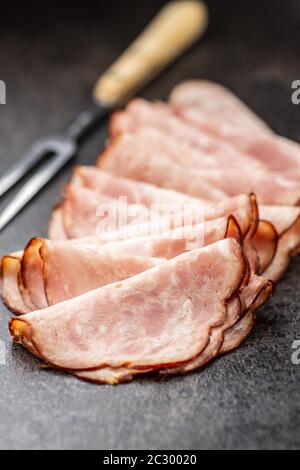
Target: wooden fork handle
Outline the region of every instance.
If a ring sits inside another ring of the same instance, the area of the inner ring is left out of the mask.
[[[148,82],[177,58],[205,32],[208,22],[208,11],[204,3],[194,0],[176,0],[166,5],[145,30],[97,82],[94,91],[94,97],[97,102],[113,107],[122,104],[136,93]]]

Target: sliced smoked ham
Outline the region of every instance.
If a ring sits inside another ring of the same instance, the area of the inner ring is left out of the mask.
[[[255,193],[260,204],[279,205],[298,205],[300,200],[300,181],[291,179],[263,169],[254,172],[242,171],[236,168],[229,168],[201,170],[197,168],[191,168],[189,164],[179,163],[163,152],[159,153],[151,147],[147,147],[133,134],[124,134],[119,136],[111,143],[100,157],[98,163],[99,167],[105,171],[111,172],[118,176],[122,176],[149,183],[162,187],[188,193],[193,196],[212,201],[221,200],[229,196],[234,196],[246,192]]]
[[[287,206],[288,207],[276,206],[262,206],[260,209],[261,217],[273,223],[276,227],[278,234],[278,248],[272,262],[266,270],[264,276],[277,282],[282,276],[288,265],[290,258],[300,253],[300,208]]]
[[[2,257],[0,286],[4,304],[19,317],[10,320],[10,330],[13,341],[22,344],[48,366],[64,370],[82,380],[98,383],[116,384],[129,381],[141,375],[157,372],[162,376],[188,373],[201,368],[214,359],[235,349],[246,339],[254,325],[257,310],[273,293],[273,281],[278,281],[287,267],[290,257],[300,252],[300,146],[275,135],[270,128],[237,98],[224,88],[207,82],[190,82],[175,88],[169,104],[147,102],[135,98],[124,111],[116,112],[110,122],[110,140],[96,167],[78,167],[64,193],[64,199],[53,211],[49,229],[50,239],[34,238],[23,251]]]
[[[177,110],[184,110],[188,113],[197,112],[199,124],[203,122],[203,127],[212,134],[218,135],[230,140],[230,136],[238,135],[242,133],[246,135],[253,136],[271,134],[271,130],[263,120],[261,119],[232,92],[221,85],[211,82],[202,80],[196,81],[187,81],[175,87],[170,96],[170,104]]]
[[[103,232],[109,232],[121,229],[128,224],[134,225],[149,220],[150,215],[148,209],[142,205],[128,205],[124,202],[98,193],[95,198],[95,192],[83,187],[79,187],[71,184],[65,189],[64,200],[61,208],[64,222],[65,231],[68,238],[80,238],[88,236],[95,236],[99,235]]]
[[[29,311],[39,310],[55,304],[78,296],[84,293],[114,282],[123,280],[162,263],[165,260],[142,255],[130,254],[125,252],[97,249],[97,244],[91,245],[74,245],[70,242],[57,242],[40,239],[34,239],[25,250],[22,263],[12,264],[11,258],[5,258],[2,262],[2,277],[5,288],[4,295],[8,308],[18,314],[23,314]],[[27,279],[25,291],[28,295],[24,296],[24,279]],[[13,308],[18,298],[19,308]],[[15,276],[11,269],[18,270]],[[21,304],[20,297],[23,301]]]
[[[160,371],[160,376],[167,376],[191,372],[204,366],[219,355],[227,353],[235,349],[242,344],[248,336],[254,326],[256,311],[272,295],[273,287],[272,283],[256,276],[254,276],[246,287],[240,292],[239,296],[228,302],[226,319],[223,324],[213,329],[207,346],[202,353],[195,359],[180,367],[167,368]],[[136,376],[146,372],[135,369],[121,368],[104,368],[99,370],[72,372],[80,379],[96,383],[102,383],[117,384],[130,381]],[[152,372],[151,368],[147,373]]]
[[[165,104],[156,102],[154,103],[139,99],[134,99],[127,107],[125,111],[115,113],[111,119],[110,126],[110,134],[113,138],[123,133],[135,134],[135,135],[146,138],[150,131],[155,131],[152,135],[160,146],[160,152],[170,153],[175,159],[184,158],[189,162],[196,161],[199,166],[203,168],[237,167],[244,165],[255,170],[263,166],[258,160],[237,150],[231,145],[226,142],[190,125],[175,114],[171,108]]]
[[[242,320],[245,315],[250,312],[253,314],[271,295],[273,291],[273,286],[271,282],[257,276],[253,276],[248,284],[241,292],[238,299],[236,298],[229,303],[226,319],[223,324],[213,329],[211,335],[209,344],[203,354],[182,367],[163,370],[160,375],[165,375],[184,374],[200,368],[202,367],[219,355],[224,343],[225,337],[232,333],[228,333],[233,328]],[[239,345],[246,338],[244,333],[239,335]],[[226,348],[228,348],[229,340],[227,337],[227,344]],[[247,332],[247,337],[249,333]]]
[[[272,291],[272,284],[260,278],[254,277],[246,287],[241,290],[240,294],[233,297],[227,304],[227,312],[223,323],[213,328],[211,335],[206,347],[200,355],[195,359],[180,367],[162,369],[161,374],[174,375],[174,374],[190,372],[201,367],[221,353],[225,352],[229,352],[229,347],[235,348],[244,340],[251,330],[254,323],[254,310],[269,297]],[[70,371],[80,379],[98,383],[104,383],[115,384],[132,380],[134,376],[153,371],[156,367],[149,369],[133,369],[125,367],[116,368],[106,367],[105,368],[96,370]],[[29,340],[28,347],[32,349],[35,354],[40,355],[33,350],[33,346]],[[249,316],[248,312],[252,314],[250,321],[245,321]]]
[[[195,198],[187,194],[172,190],[165,189],[154,185],[114,175],[114,174],[105,172],[96,167],[81,166],[76,169],[72,181],[73,186],[81,186],[89,189],[101,196],[106,196],[117,199],[121,196],[125,196],[130,204],[141,204],[149,208],[155,205],[166,205],[173,208],[173,213],[178,206],[199,206],[204,208],[204,216],[205,220],[209,220],[226,216],[233,215],[237,220],[244,235],[248,232],[253,219],[253,202],[249,196],[243,194],[232,198],[227,198],[223,201],[219,203],[212,203],[199,198]]]
[[[162,152],[158,153],[150,147],[150,148],[145,147],[133,134],[125,134],[118,137],[111,143],[100,157],[98,163],[99,167],[105,171],[111,172],[118,176],[121,176],[153,184],[166,189],[173,189],[177,191],[186,192],[191,195],[197,197],[210,201],[219,201],[223,200],[228,196],[221,190],[217,189],[214,185],[210,183],[202,176],[200,171],[195,171],[191,168],[184,167]]]
[[[111,173],[105,172],[94,166],[80,166],[75,169],[71,182],[73,186],[85,187],[105,196],[117,199],[121,196],[125,196],[129,204],[141,204],[149,208],[155,204],[167,204],[170,206],[174,204],[199,204],[199,203],[199,198],[193,198],[187,194],[158,187],[153,185],[122,177],[119,177]],[[200,200],[203,205],[207,202],[203,200]]]
[[[82,239],[78,242],[68,241],[54,241],[43,239],[35,239],[30,242],[23,255],[23,261],[5,261],[2,267],[2,277],[5,287],[5,298],[6,304],[14,313],[21,314],[40,309],[65,301],[101,286],[128,278],[162,262],[166,259],[171,259],[179,255],[196,248],[200,248],[224,239],[232,237],[241,242],[242,238],[239,226],[232,216],[210,221],[200,225],[188,226],[160,234],[156,237],[146,237],[110,243],[103,243],[98,238]],[[23,301],[23,309],[20,298],[24,292],[24,285],[26,285],[27,296]],[[18,269],[17,276],[12,273],[12,268]],[[17,309],[14,304],[20,305]]]
[[[21,267],[21,258],[12,256],[4,256],[1,261],[1,292],[2,298],[4,303],[10,311],[18,315],[30,312],[30,310],[25,303],[19,288],[19,279]]]
[[[201,249],[190,252],[122,282],[104,287],[44,310],[27,314],[10,322],[10,330],[14,342],[22,344],[50,364],[68,370],[82,370],[105,367],[125,367],[143,370],[151,368],[163,368],[183,364],[200,355],[208,343],[212,329],[225,321],[227,313],[227,302],[233,299],[244,280],[246,269],[245,259],[240,245],[233,239],[228,239]]]
[[[268,126],[228,89],[217,84],[205,81],[191,81],[183,83],[175,88],[171,94],[170,103],[179,115],[186,121],[215,136],[220,137],[242,151],[255,158],[269,168],[276,170],[300,169],[300,148],[299,144],[285,138],[275,135]]]
[[[171,208],[180,204],[186,207],[189,205],[195,206],[199,205],[204,206],[204,218],[207,219],[211,210],[218,217],[232,213],[240,225],[243,236],[247,233],[251,224],[252,224],[251,232],[245,241],[244,246],[248,247],[247,254],[254,265],[255,261],[250,251],[254,249],[257,253],[259,258],[259,265],[255,271],[260,274],[263,274],[274,258],[277,246],[278,235],[273,224],[266,220],[259,220],[258,208],[254,197],[243,196],[225,200],[224,205],[213,205],[198,198],[194,198],[182,193],[175,191],[159,188],[153,185],[116,176],[112,174],[104,172],[94,167],[79,167],[75,172],[72,180],[72,184],[82,186],[91,189],[102,196],[108,196],[117,198],[124,195],[130,203],[143,203],[149,208],[164,201],[164,204]],[[275,280],[275,272],[273,272]]]
[[[63,217],[63,212],[62,207],[63,206],[59,205],[52,210],[52,212],[48,228],[49,238],[54,239],[61,240],[68,239],[65,229]]]

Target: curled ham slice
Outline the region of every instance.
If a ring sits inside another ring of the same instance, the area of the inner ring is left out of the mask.
[[[300,253],[300,208],[287,206],[288,207],[276,206],[262,206],[260,212],[262,217],[272,222],[276,227],[278,234],[278,247],[275,256],[263,275],[267,278],[277,281],[282,277],[288,265],[290,258]]]
[[[1,259],[1,292],[3,301],[6,306],[14,313],[18,315],[26,313],[30,311],[30,310],[25,303],[21,293],[19,289],[19,278],[21,266],[21,257],[6,256]]]
[[[95,236],[100,233],[112,231],[116,229],[116,222],[120,228],[128,223],[134,225],[149,220],[149,211],[143,206],[124,205],[121,201],[99,194],[96,198],[93,191],[83,187],[69,185],[65,190],[64,200],[62,207],[63,216],[65,231],[68,238],[79,238],[92,235]]]
[[[165,189],[149,184],[122,177],[118,177],[114,174],[102,171],[98,168],[93,166],[80,166],[75,169],[71,183],[74,186],[84,187],[92,190],[102,195],[116,199],[121,196],[125,196],[129,204],[141,204],[149,208],[154,204],[166,204],[170,206],[175,203],[183,205],[188,204],[207,204],[207,201],[197,198],[193,198],[189,195],[172,190]]]
[[[115,175],[103,172],[95,167],[80,167],[76,170],[71,184],[82,186],[91,189],[101,196],[108,196],[117,198],[124,195],[130,203],[144,203],[148,208],[163,201],[170,208],[178,204],[182,206],[204,207],[204,218],[209,219],[211,213],[218,217],[229,214],[233,214],[240,226],[242,234],[245,238],[245,243],[246,251],[255,272],[263,274],[273,260],[277,246],[278,236],[273,224],[265,220],[259,220],[258,208],[254,196],[242,196],[235,198],[225,200],[223,204],[214,205],[201,199],[191,197],[186,194],[180,193],[176,191],[163,189],[149,184],[115,176]],[[259,260],[255,260],[253,250],[257,253]],[[251,232],[248,234],[251,225]],[[77,223],[75,219],[73,223]]]
[[[240,245],[233,239],[228,239],[201,249],[190,252],[120,283],[107,286],[71,300],[38,312],[30,313],[10,321],[10,330],[14,341],[23,344],[50,364],[68,370],[82,370],[106,367],[125,367],[143,370],[151,368],[163,368],[183,364],[198,356],[207,347],[212,329],[225,321],[227,313],[226,304],[238,291],[244,280],[246,269],[245,259]]]
[[[160,376],[165,376],[188,373],[200,368],[207,364],[219,355],[227,353],[237,348],[247,337],[253,328],[255,321],[255,311],[272,295],[273,289],[272,283],[254,275],[246,287],[232,300],[228,302],[226,319],[223,324],[213,329],[207,346],[202,353],[194,360],[192,360],[183,366],[164,369],[160,371]],[[136,369],[120,368],[103,368],[98,370],[73,372],[79,379],[97,383],[108,383],[113,385],[133,380],[134,377],[146,373],[153,372],[154,368],[146,371],[141,371]]]
[[[233,237],[241,242],[241,235],[239,227],[234,218],[230,216],[193,226],[188,226],[160,234],[157,238],[146,237],[111,243],[103,243],[99,238],[81,239],[77,242],[71,241],[54,241],[42,239],[35,239],[30,242],[22,257],[23,261],[15,262],[4,260],[2,267],[2,277],[5,287],[5,296],[6,304],[14,313],[21,314],[37,309],[41,309],[72,298],[104,285],[130,277],[161,263],[166,259],[171,259],[185,252],[208,245],[225,238]],[[24,290],[24,280],[26,280],[27,296],[23,299],[22,294]],[[20,308],[14,307],[17,302]],[[30,297],[30,303],[26,302]]]
[[[268,167],[274,170],[300,169],[300,145],[288,139],[275,135],[267,125],[228,89],[217,84],[205,81],[190,81],[181,84],[174,89],[170,98],[170,102],[176,112],[188,122],[213,135],[221,138],[229,142],[236,148],[250,155]]]
[[[42,309],[55,304],[78,296],[84,293],[114,282],[128,278],[162,263],[164,259],[109,250],[102,250],[96,245],[73,245],[69,242],[53,242],[41,239],[33,239],[24,252],[23,261],[8,257],[2,259],[2,272],[3,294],[7,307],[15,313],[19,315],[30,311]],[[24,279],[26,279],[26,295],[24,296]]]
[[[149,208],[154,205],[162,204],[172,208],[174,205],[200,207],[204,209],[204,216],[205,220],[216,219],[225,216],[233,215],[237,220],[244,236],[248,231],[252,222],[249,222],[253,216],[253,203],[248,195],[243,194],[232,198],[227,198],[223,201],[216,203],[212,203],[203,199],[191,197],[190,195],[173,190],[161,188],[154,185],[114,175],[114,174],[105,172],[96,167],[87,167],[81,166],[76,169],[72,181],[73,186],[78,186],[87,188],[93,191],[102,197],[104,195],[115,199],[125,195],[129,204],[141,204]]]

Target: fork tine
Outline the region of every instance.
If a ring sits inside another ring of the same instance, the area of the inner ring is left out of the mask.
[[[22,188],[4,210],[0,216],[0,231],[20,212],[59,171],[75,156],[76,150],[76,146],[67,146],[64,151],[59,154],[54,156],[51,161],[45,164]]]
[[[24,154],[22,158],[11,167],[0,179],[0,198],[7,192],[16,184],[43,159],[46,149],[46,142],[41,141],[35,144]]]

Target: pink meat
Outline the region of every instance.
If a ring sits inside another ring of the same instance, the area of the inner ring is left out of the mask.
[[[253,210],[251,198],[245,195],[242,195],[226,199],[222,202],[215,204],[202,199],[189,196],[188,194],[162,188],[142,182],[122,177],[118,177],[111,173],[107,173],[102,171],[96,167],[78,167],[73,176],[72,184],[82,186],[92,190],[98,194],[114,198],[125,196],[130,204],[142,204],[149,208],[155,205],[162,204],[172,208],[174,213],[178,206],[199,206],[204,209],[204,216],[205,220],[227,216],[232,214],[237,220],[244,235],[249,229],[249,221],[252,216]]]
[[[41,309],[72,298],[104,285],[130,277],[162,262],[166,259],[171,259],[181,254],[210,244],[225,238],[233,237],[241,242],[241,235],[239,227],[233,217],[225,217],[198,225],[175,229],[161,234],[155,238],[146,237],[111,243],[102,243],[98,238],[82,239],[78,242],[70,241],[54,241],[42,239],[34,239],[27,247],[23,256],[22,271],[18,262],[18,273],[31,281],[27,286],[28,295],[35,300],[35,308],[25,307],[14,308],[16,295],[21,296],[18,279],[15,275],[11,277],[11,263],[4,265],[2,277],[5,282],[5,297],[8,308],[21,314],[37,309]]]
[[[184,191],[193,196],[212,201],[218,201],[226,198],[226,194],[208,182],[205,177],[202,177],[201,172],[188,168],[184,167],[169,156],[162,152],[158,152],[151,147],[145,147],[143,143],[132,134],[125,134],[120,136],[108,146],[104,153],[99,159],[99,167],[105,171],[109,171],[117,176],[121,176],[156,185],[163,188],[184,192]]]
[[[245,276],[245,260],[240,246],[234,239],[227,239],[205,248],[190,252],[120,283],[110,285],[42,311],[30,313],[10,321],[10,329],[14,341],[25,345],[36,352],[45,360],[52,365],[70,370],[82,370],[105,367],[125,367],[143,369],[154,367],[159,368],[186,362],[198,356],[207,345],[212,328],[224,322],[226,315],[226,303],[237,291]]]
[[[71,183],[73,186],[78,185],[92,190],[102,195],[113,198],[118,198],[125,195],[129,204],[141,204],[149,208],[155,204],[165,204],[169,206],[176,204],[184,205],[187,204],[206,204],[207,202],[198,198],[193,198],[189,195],[172,190],[165,189],[149,184],[122,177],[118,177],[111,173],[105,172],[94,166],[80,166],[75,169]]]
[[[164,150],[180,157],[180,153],[188,161],[198,161],[197,165],[207,168],[233,167],[243,165],[254,170],[264,166],[254,158],[238,150],[223,140],[192,126],[187,122],[178,117],[168,105],[161,103],[153,103],[138,99],[134,99],[127,107],[125,111],[116,113],[111,119],[110,128],[110,136],[115,137],[123,133],[132,133],[138,135],[149,132],[149,130],[156,130],[156,137],[161,143],[160,151]]]
[[[174,207],[178,208],[178,204],[189,209],[183,213],[188,215],[191,220],[197,215],[197,220],[187,223],[196,223],[213,218],[233,214],[241,228],[242,234],[246,235],[252,224],[252,229],[244,243],[245,248],[254,272],[262,274],[273,260],[277,245],[278,236],[272,224],[266,221],[258,221],[258,211],[254,196],[240,196],[236,198],[226,199],[224,203],[212,204],[177,192],[163,189],[147,184],[115,176],[93,168],[81,167],[75,174],[73,178],[73,186],[93,188],[95,202],[90,197],[78,202],[78,211],[74,211],[71,227],[75,229],[80,219],[77,215],[81,205],[87,207],[89,203],[94,212],[98,204],[97,200],[108,194],[118,197],[125,196],[131,202],[139,203],[141,200],[152,207],[152,203],[157,204],[162,200],[166,200],[164,207],[174,210]],[[159,225],[148,222],[125,227],[117,231],[98,234],[98,239],[104,242],[144,236],[168,230],[186,224],[180,216],[180,220],[172,214],[168,216],[159,218]],[[80,191],[76,191],[77,199],[79,199]],[[91,235],[96,232],[94,228]]]
[[[21,267],[21,259],[17,257],[9,256],[4,256],[1,261],[1,293],[4,304],[14,313],[18,315],[29,312],[30,310],[25,303],[19,289],[19,278]]]
[[[277,281],[281,278],[288,266],[291,257],[297,255],[300,250],[300,207],[264,206],[260,209],[261,217],[270,221],[276,226],[279,238],[278,241],[278,248],[275,257],[264,274],[264,277]]]
[[[49,224],[48,232],[51,239],[63,240],[68,238],[65,230],[63,217],[63,213],[61,205],[55,207],[52,212]]]
[[[201,354],[195,359],[183,366],[160,370],[160,376],[180,374],[191,372],[202,367],[219,355],[229,352],[233,349],[237,348],[247,337],[251,331],[254,325],[256,310],[265,302],[266,302],[272,293],[273,287],[271,283],[261,278],[254,276],[240,294],[232,300],[228,302],[226,319],[223,324],[213,329],[207,346]],[[92,371],[82,371],[74,373],[78,378],[97,383],[102,383],[117,384],[130,381],[137,375],[141,375],[141,371],[136,369],[120,368],[104,368]],[[145,372],[152,372],[153,368]]]
[[[252,156],[269,168],[275,170],[300,169],[300,148],[299,144],[285,138],[280,137],[274,134],[269,127],[229,90],[217,84],[204,81],[192,81],[181,84],[174,89],[170,99],[171,104],[178,114],[188,122],[216,137],[220,137],[225,141],[229,142],[237,149]]]
[[[104,232],[109,232],[120,229],[128,224],[134,225],[149,220],[150,215],[148,209],[141,205],[124,205],[124,202],[99,194],[95,195],[95,192],[83,187],[79,187],[76,185],[70,185],[66,188],[64,201],[62,207],[65,230],[68,238],[79,238],[89,236],[95,236]]]
[[[273,174],[266,170],[258,170],[254,172],[243,171],[235,168],[229,168],[201,170],[197,168],[191,168],[189,164],[179,163],[163,152],[159,153],[151,146],[147,147],[133,134],[123,134],[111,143],[99,159],[99,167],[116,175],[134,179],[138,181],[144,181],[162,187],[188,193],[193,196],[212,201],[221,200],[229,196],[252,192],[256,194],[261,204],[288,205],[297,205],[300,200],[300,186],[299,181],[290,179],[278,174]]]

